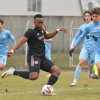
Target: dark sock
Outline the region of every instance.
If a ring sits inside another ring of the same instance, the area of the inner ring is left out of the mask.
[[[54,75],[51,75],[49,78],[49,79],[47,84],[52,85],[54,85],[58,79],[58,77]]]
[[[14,73],[14,75],[21,76],[22,78],[29,79],[29,71],[19,71],[15,70]]]

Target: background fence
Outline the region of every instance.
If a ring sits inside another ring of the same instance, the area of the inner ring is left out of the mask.
[[[77,30],[77,26],[78,28],[80,24],[83,23],[82,18],[77,16],[78,17],[68,16],[70,17],[62,16],[64,17],[60,16],[45,16],[45,22],[47,25],[47,30],[50,31],[54,31],[56,28],[61,27],[65,27],[68,31],[68,33],[67,34],[61,33],[57,34],[57,35],[53,40],[52,44],[53,44],[52,50],[53,56],[53,61],[55,62],[62,67],[64,68],[68,67],[67,68],[72,66],[76,64],[78,60],[76,59],[78,59],[77,54],[78,56],[79,52],[75,52],[74,56],[73,58],[69,58],[68,53],[69,46],[72,39]],[[2,16],[0,17],[4,19],[6,24],[6,28],[10,29],[13,33],[16,38],[17,42],[18,41],[20,37],[24,34],[25,30],[29,27],[32,27],[32,23],[33,17],[31,16]],[[23,46],[23,47],[19,49],[16,53],[17,54],[23,54],[24,56],[25,57],[25,46]],[[12,62],[10,65],[13,64],[13,59]],[[23,64],[25,60],[22,60]],[[75,61],[73,60],[75,57]],[[25,58],[21,58],[24,59],[25,59]],[[14,59],[16,59],[15,57]],[[20,62],[19,60],[18,62]]]

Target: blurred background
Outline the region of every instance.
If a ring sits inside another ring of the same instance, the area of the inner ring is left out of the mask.
[[[100,6],[100,0],[0,0],[0,18],[4,19],[6,24],[6,28],[10,29],[18,41],[19,37],[21,37],[24,33],[29,27],[32,27],[33,17],[35,14],[39,13],[45,16],[45,22],[47,25],[47,30],[49,31],[53,31],[57,28],[59,27],[63,27],[67,29],[68,30],[67,34],[62,33],[57,35],[54,39],[53,37],[52,46],[52,60],[60,66],[62,67],[60,68],[68,69],[72,68],[78,61],[79,47],[74,54],[74,55],[71,59],[68,55],[68,49],[71,41],[74,35],[77,31],[79,27],[83,22],[82,18],[82,14],[85,10],[89,10],[94,7]],[[24,66],[26,63],[26,45],[24,46],[16,52],[16,54],[11,58],[9,58],[8,62],[8,66]],[[16,65],[15,63],[16,61]]]

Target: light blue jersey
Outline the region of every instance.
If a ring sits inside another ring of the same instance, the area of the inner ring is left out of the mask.
[[[80,41],[79,43],[81,36],[84,36],[82,35],[83,33],[83,32],[87,26],[89,24],[84,23],[86,24],[83,24],[80,26],[78,31],[75,35],[72,41],[71,45],[74,45],[75,47],[79,45]],[[82,38],[81,41],[83,40]],[[85,41],[84,40],[84,42],[85,42]]]
[[[77,43],[80,43],[81,39],[87,36],[89,36],[91,39],[91,43],[92,43],[90,48],[94,48],[95,50],[95,63],[99,61],[100,61],[100,22],[95,22],[91,23],[87,26],[85,30],[81,36],[81,38],[79,39]]]
[[[93,45],[93,41],[92,40],[94,39],[92,37],[89,36],[89,34],[87,34],[84,36],[84,32],[86,28],[88,27],[89,24],[86,24],[86,23],[80,26],[79,31],[75,34],[75,37],[73,38],[73,40],[72,40],[72,45],[74,45],[76,47],[77,46],[80,44],[80,42],[83,42],[83,47],[85,47],[87,49],[91,51],[94,50],[94,47],[90,45]],[[84,37],[84,38],[83,38]]]
[[[93,38],[88,35],[88,34],[83,38],[82,38],[84,34],[85,29],[88,27],[88,24],[84,23],[86,24],[81,25],[78,32],[76,33],[74,39],[73,37],[72,45],[76,46],[75,47],[79,45],[81,41],[82,43],[83,41],[83,45],[80,53],[79,59],[83,59],[86,60],[91,64],[95,63],[93,62],[94,60],[94,45],[93,47],[94,44],[92,40]],[[92,46],[91,47],[91,45],[92,45]]]
[[[7,55],[8,51],[9,47],[8,49],[10,43],[11,45],[12,43],[15,44],[15,39],[11,32],[8,30],[3,29],[0,33],[0,64],[4,64],[5,66],[7,59]]]
[[[0,32],[0,55],[2,55],[7,54],[8,50],[8,48],[9,44],[14,43],[15,45],[15,39],[11,32],[8,30],[2,29],[4,30]]]

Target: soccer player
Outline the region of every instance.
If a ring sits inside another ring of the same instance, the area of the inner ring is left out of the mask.
[[[83,38],[87,35],[90,35],[88,36],[93,39],[91,40],[92,42],[91,47],[94,48],[94,53],[95,51],[94,55],[95,53],[94,58],[94,60],[98,70],[98,75],[100,79],[100,8],[99,7],[95,7],[97,8],[93,8],[91,11],[92,15],[92,18],[93,22],[88,25],[81,36],[81,37],[78,42],[78,44],[81,40]]]
[[[80,75],[82,68],[84,68],[85,66],[85,68],[89,66],[89,67],[93,66],[93,60],[94,52],[94,48],[90,46],[92,45],[91,38],[87,35],[83,40],[83,46],[80,53],[79,59],[79,63],[76,67],[75,71],[74,72],[74,78],[71,84],[69,85],[71,86],[75,86],[76,85],[78,80],[80,79]],[[72,54],[74,50],[79,44],[79,42],[78,42],[81,37],[81,36],[83,33],[89,22],[90,24],[91,20],[91,12],[87,11],[86,10],[83,14],[83,18],[85,23],[80,26],[79,30],[75,35],[75,36],[72,41],[69,52],[71,57],[72,55]]]
[[[4,24],[5,24],[3,20],[1,18],[0,20],[0,70],[3,70],[5,68],[7,60],[8,52],[10,45],[10,44],[14,43],[12,44],[15,44],[15,38],[10,31],[4,28]]]
[[[44,19],[42,15],[40,14],[36,14],[34,17],[34,29],[28,29],[19,41],[15,47],[13,47],[9,53],[13,54],[14,52],[24,44],[27,42],[28,46],[28,49],[27,62],[29,66],[29,71],[17,71],[16,69],[12,68],[9,69],[2,74],[2,77],[9,75],[17,75],[27,79],[34,80],[38,79],[40,70],[41,69],[45,71],[50,73],[51,75],[48,80],[47,84],[51,86],[55,84],[58,79],[59,76],[61,71],[60,70],[58,66],[57,66],[50,60],[45,57],[45,46],[44,39],[48,39],[52,38],[57,34],[58,34],[59,31],[64,31],[64,28],[61,28],[57,29],[53,32],[48,33],[44,30],[43,26],[44,22]]]
[[[100,8],[98,7],[94,8],[93,8],[91,12],[92,12],[92,15],[93,23],[90,24],[86,29],[84,33],[83,37],[87,34],[91,33],[91,35],[89,36],[93,37],[93,39],[95,46],[95,61],[98,71],[99,79],[100,77]]]

